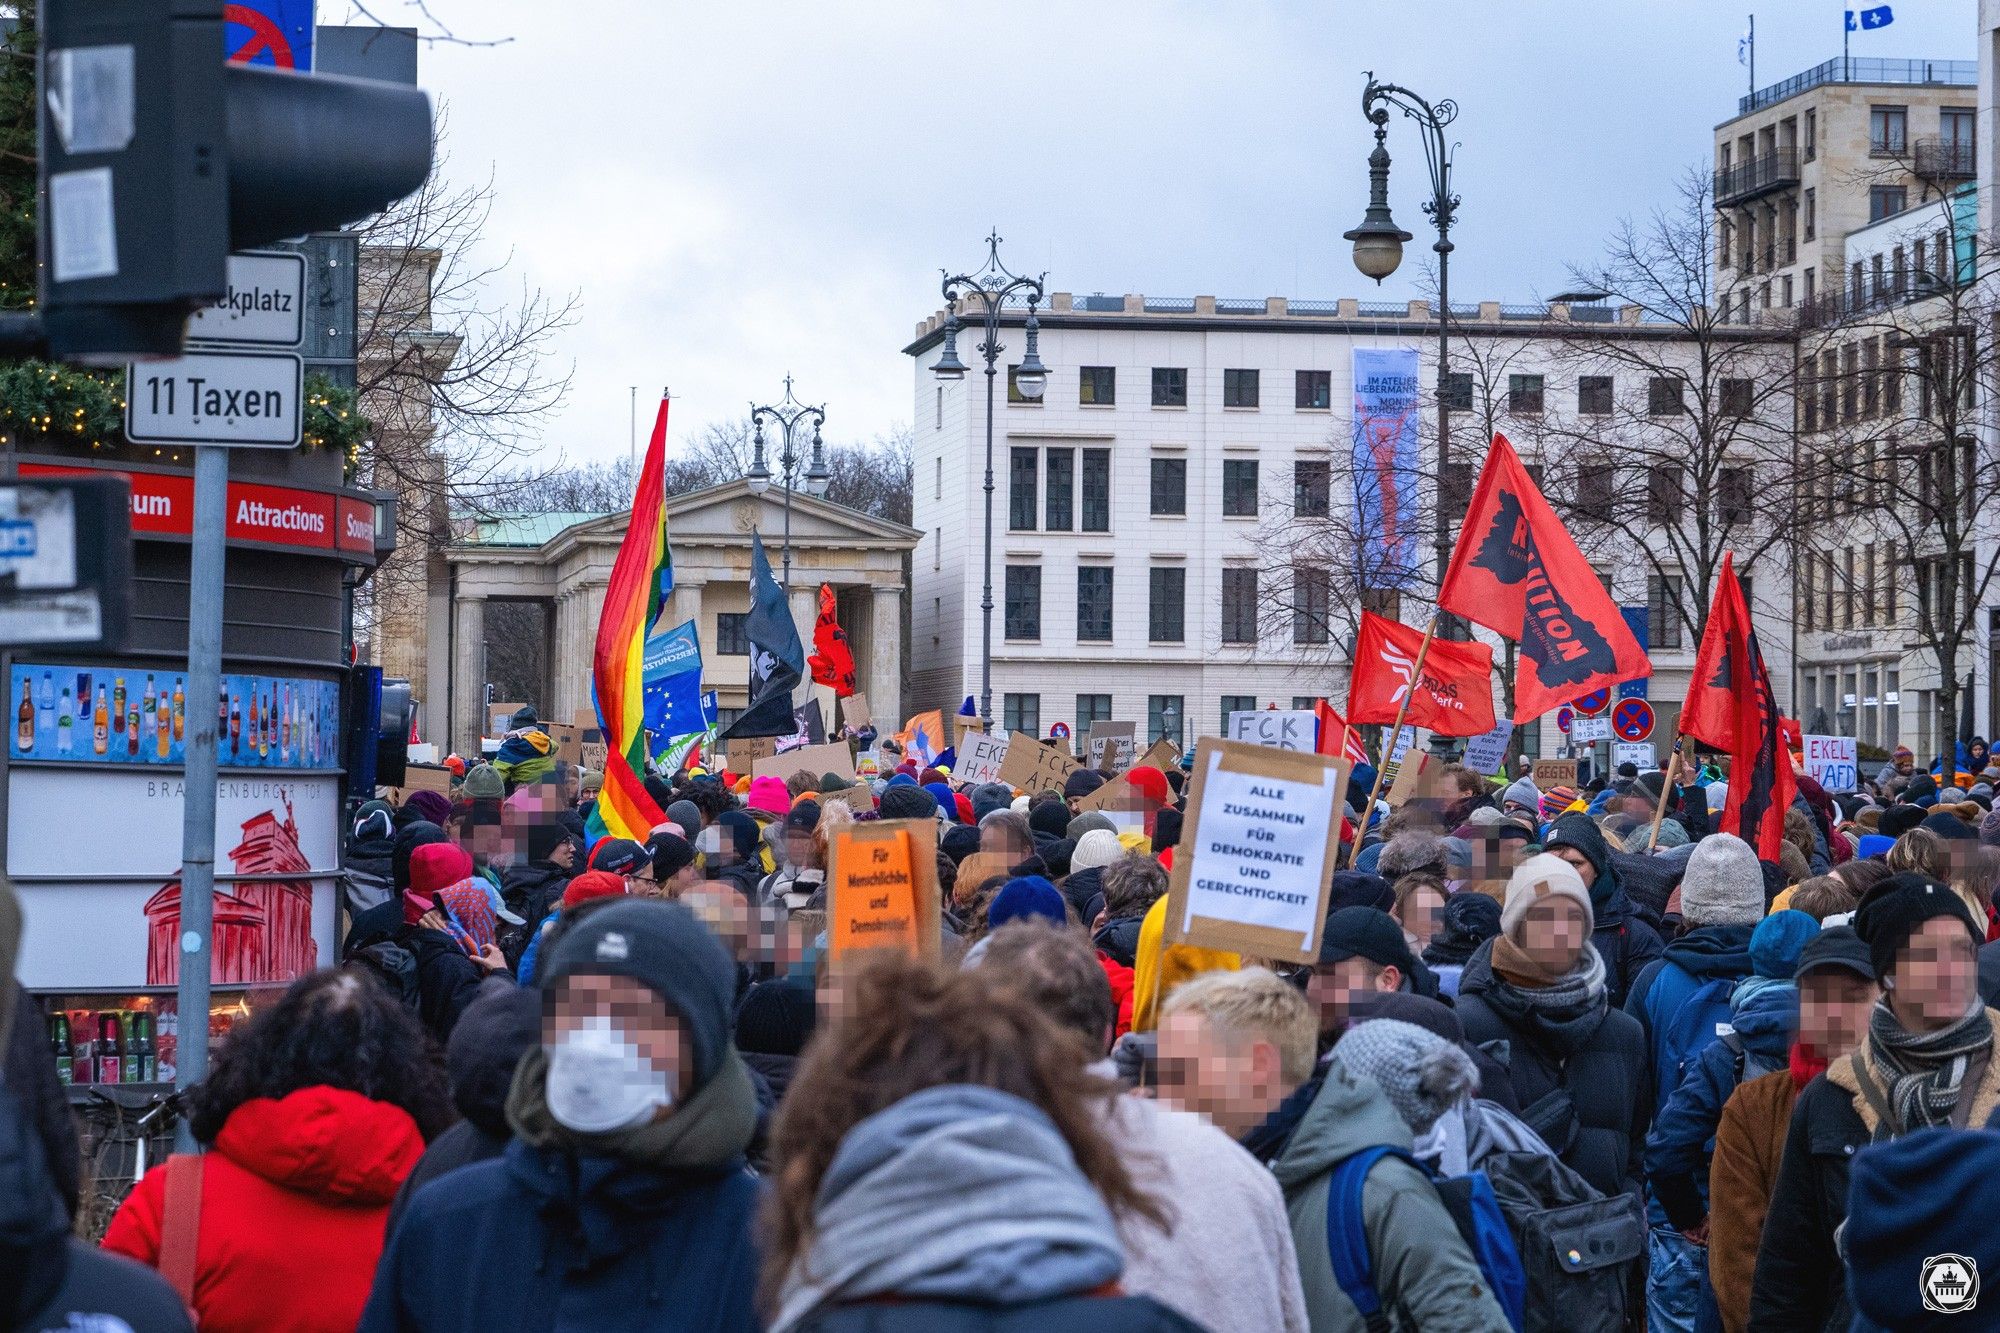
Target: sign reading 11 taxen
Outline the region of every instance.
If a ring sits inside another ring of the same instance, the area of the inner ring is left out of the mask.
[[[125,435],[134,442],[171,445],[208,444],[232,447],[293,448],[301,442],[304,364],[297,352],[237,350],[245,345],[296,346],[302,333],[303,261],[296,255],[255,253],[230,256],[229,289],[223,300],[191,317],[187,329],[191,350],[179,358],[131,364],[127,374]]]

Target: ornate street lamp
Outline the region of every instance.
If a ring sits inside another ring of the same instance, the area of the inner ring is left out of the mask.
[[[752,405],[751,410],[755,430],[753,464],[746,477],[751,493],[761,496],[768,492],[774,478],[765,458],[764,422],[768,416],[781,430],[783,446],[776,475],[784,490],[783,588],[789,595],[792,558],[790,529],[792,494],[800,484],[811,496],[824,496],[831,478],[825,461],[821,432],[825,407],[804,405],[794,398],[792,376],[786,375],[784,400],[775,405]],[[794,446],[794,431],[809,419],[813,425],[810,465],[801,477],[801,467],[807,461]]]

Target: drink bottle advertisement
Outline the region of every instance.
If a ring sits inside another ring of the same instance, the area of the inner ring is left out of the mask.
[[[188,733],[187,710],[198,703],[187,697],[184,671],[16,664],[8,697],[16,703],[11,750],[15,760],[180,766]],[[224,676],[218,704],[220,768],[323,769],[339,767],[339,686],[332,681],[230,674]]]

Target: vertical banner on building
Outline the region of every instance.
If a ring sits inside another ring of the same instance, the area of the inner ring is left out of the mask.
[[[1356,348],[1353,352],[1353,431],[1352,454],[1357,570],[1365,587],[1380,589],[1407,589],[1421,559],[1418,439],[1421,400],[1418,352],[1413,348]]]

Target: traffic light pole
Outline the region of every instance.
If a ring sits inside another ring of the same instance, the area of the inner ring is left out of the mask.
[[[184,815],[178,949],[176,1087],[185,1090],[202,1081],[207,1072],[212,953],[219,714],[206,709],[207,700],[219,697],[226,551],[228,449],[217,445],[196,445],[194,451],[194,525],[190,580],[187,732],[184,753]],[[187,1119],[181,1119],[177,1140],[181,1152],[197,1151]]]

